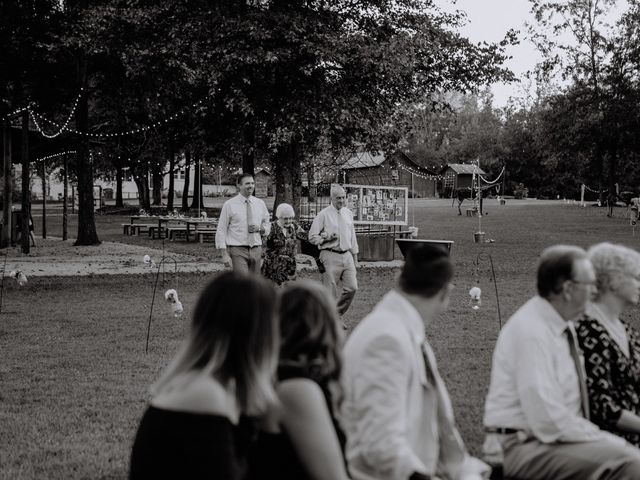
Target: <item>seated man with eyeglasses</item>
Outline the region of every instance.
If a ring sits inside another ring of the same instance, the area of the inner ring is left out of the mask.
[[[574,321],[582,316],[589,301],[595,292],[596,277],[593,266],[583,249],[571,246],[552,246],[543,252],[538,265],[537,280],[538,295],[527,302],[510,318],[500,333],[494,353],[489,392],[486,400],[484,421],[487,437],[483,448],[488,462],[503,454],[504,475],[508,478],[550,480],[640,479],[640,451],[620,438],[599,429],[589,418],[589,404],[583,360],[577,342]]]

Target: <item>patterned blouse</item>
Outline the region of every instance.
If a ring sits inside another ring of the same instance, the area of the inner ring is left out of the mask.
[[[578,339],[584,355],[587,378],[587,386],[589,391],[591,420],[601,428],[624,438],[630,443],[640,447],[640,434],[621,431],[616,426],[624,409],[640,416],[640,334],[623,321],[629,341],[630,357],[626,356],[610,335],[607,329],[596,319],[586,316],[583,320],[578,323]]]
[[[276,221],[271,224],[271,230],[266,240],[266,248],[262,268],[262,272],[265,277],[280,285],[295,278],[296,272],[296,259],[295,259],[297,240],[296,234],[298,226],[294,223],[289,228],[283,229]]]

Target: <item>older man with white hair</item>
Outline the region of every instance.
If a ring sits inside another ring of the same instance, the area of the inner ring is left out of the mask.
[[[339,314],[342,315],[348,310],[357,290],[356,268],[358,264],[358,246],[353,221],[352,211],[345,207],[346,193],[340,185],[331,185],[331,204],[319,212],[313,222],[309,232],[309,241],[320,248],[320,260],[324,266],[325,271],[322,275],[323,284],[331,289],[338,302],[337,306]],[[342,290],[339,296],[337,283],[342,281]]]

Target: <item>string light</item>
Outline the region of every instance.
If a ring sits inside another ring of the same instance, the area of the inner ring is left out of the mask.
[[[421,172],[417,171],[412,168],[399,163],[398,166],[402,169],[420,178],[428,180],[442,180],[444,177],[440,175],[435,175],[425,174]]]
[[[490,184],[488,185],[494,184],[498,182],[505,171],[505,168],[504,165],[500,173],[497,178],[496,177],[493,181],[489,181],[484,178],[481,174],[478,174],[478,175],[482,181],[486,184]]]
[[[29,113],[36,127],[41,134],[46,138],[55,138],[60,135],[64,131],[68,129],[68,125],[74,115],[81,97],[84,92],[84,88],[81,88],[80,91],[75,100],[72,108],[69,114],[66,119],[61,126],[59,126],[53,122],[46,119],[40,115],[33,112],[29,107]],[[58,130],[56,133],[50,134],[45,133],[43,129],[38,125],[35,115],[36,115],[43,120],[55,126]]]
[[[57,157],[66,155],[70,154],[74,154],[77,152],[74,150],[70,151],[67,151],[50,155],[36,159],[35,162],[44,161]]]
[[[3,122],[16,115],[21,113],[26,110],[28,110],[28,107],[22,107],[6,115],[2,120]]]
[[[115,138],[145,132],[163,125],[177,118],[187,112],[189,108],[196,108],[204,103],[204,98],[192,104],[188,107],[184,107],[177,112],[163,119],[141,127],[121,132],[109,133],[96,133],[82,132],[68,127],[68,122],[61,126],[49,119],[34,111],[29,110],[35,125],[39,132],[47,138],[53,138],[64,131],[75,134],[84,136],[90,138]],[[36,120],[36,116],[41,121],[49,123],[61,131],[53,135],[49,135],[45,133]],[[75,109],[77,105],[77,101],[73,108]]]

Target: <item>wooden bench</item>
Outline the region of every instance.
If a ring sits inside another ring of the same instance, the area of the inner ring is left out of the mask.
[[[161,239],[165,233],[166,228],[164,226],[152,225],[154,226],[149,226],[148,231],[148,235],[153,239],[157,239],[155,238]]]
[[[470,209],[466,209],[466,214],[469,218],[470,217],[477,215],[478,210],[476,209],[478,208],[472,208]]]
[[[133,226],[129,223],[125,223],[121,224],[123,228],[123,235],[131,235],[131,226]]]
[[[204,243],[206,238],[209,241],[215,241],[215,239],[216,229],[200,229],[195,232],[196,236],[196,240],[200,243]]]
[[[143,233],[148,233],[149,229],[153,227],[157,228],[157,224],[132,224],[130,227],[131,235],[140,235]]]
[[[179,237],[186,239],[186,226],[170,226],[172,227],[167,227],[166,232],[166,237],[164,238],[169,238],[170,240],[174,240]]]

